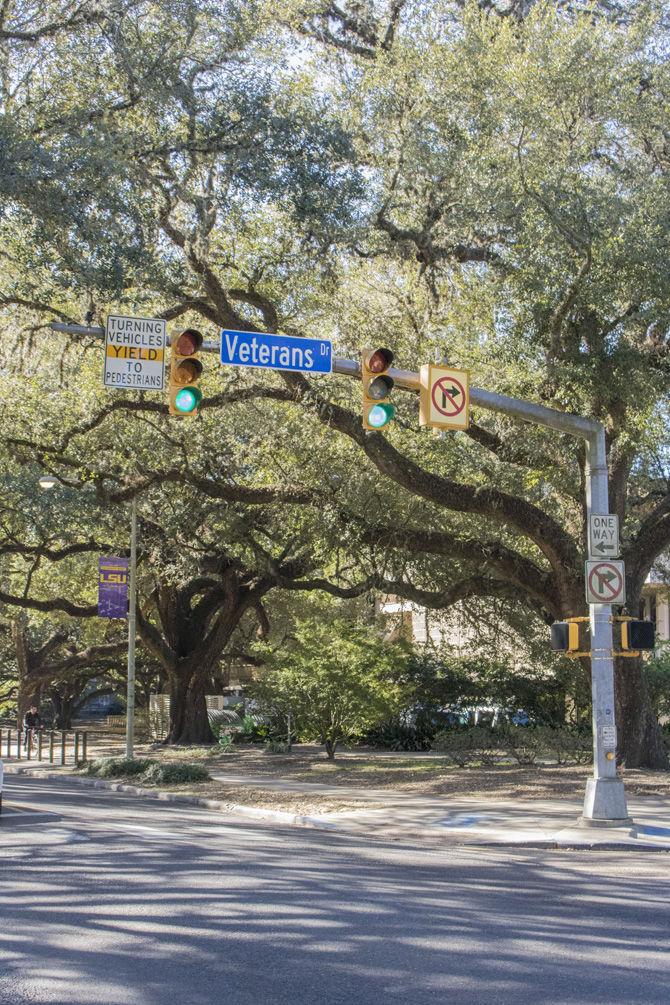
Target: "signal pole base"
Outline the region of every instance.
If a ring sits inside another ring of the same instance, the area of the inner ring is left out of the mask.
[[[599,827],[606,827],[629,826],[634,823],[628,813],[624,785],[620,779],[614,778],[591,778],[587,780],[583,814],[579,819],[580,826]]]

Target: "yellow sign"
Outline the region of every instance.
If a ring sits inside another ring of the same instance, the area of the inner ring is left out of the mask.
[[[420,367],[420,425],[440,429],[463,430],[469,427],[469,371],[450,368],[440,365],[427,364]]]
[[[163,349],[138,347],[132,346],[108,344],[106,350],[106,356],[119,359],[162,361],[164,353]]]

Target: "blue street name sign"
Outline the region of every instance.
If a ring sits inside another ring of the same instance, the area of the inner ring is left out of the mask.
[[[332,344],[329,340],[315,339],[231,330],[222,330],[221,337],[220,358],[223,365],[231,365],[266,368],[278,370],[318,373],[330,373],[332,369]]]

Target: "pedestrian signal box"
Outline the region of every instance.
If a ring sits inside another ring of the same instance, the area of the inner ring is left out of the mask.
[[[622,620],[621,627],[621,647],[624,652],[629,651],[653,651],[655,647],[655,626],[652,621],[637,620],[631,619],[629,620]]]
[[[555,622],[550,626],[551,638],[551,649],[558,652],[577,652],[579,649],[579,624],[574,622],[569,622]]]

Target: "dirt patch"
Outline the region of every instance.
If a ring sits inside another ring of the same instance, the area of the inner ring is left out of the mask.
[[[375,787],[388,789],[389,795],[396,793],[433,798],[492,797],[498,799],[581,798],[590,772],[589,766],[569,766],[558,768],[524,768],[505,766],[498,768],[479,768],[452,769],[444,778],[390,784],[388,779]],[[228,785],[219,780],[199,785],[165,786],[169,791],[182,792],[236,804],[260,807],[307,815],[316,815],[354,810],[384,808],[383,798],[363,802],[357,799],[313,792],[294,792],[253,786]],[[632,770],[622,774],[628,796],[670,796],[670,773]],[[357,787],[363,787],[359,775]],[[343,784],[355,785],[351,780]],[[334,785],[330,777],[327,784]]]
[[[214,781],[197,785],[182,785],[160,786],[160,789],[176,793],[221,801],[231,806],[241,805],[304,815],[317,815],[339,812],[361,808],[360,802],[309,793],[288,792],[269,789],[236,787]],[[382,808],[383,802],[366,803],[366,808]]]
[[[444,758],[432,757],[426,758],[401,756],[349,755],[330,763],[319,753],[283,755],[270,755],[255,751],[242,751],[222,756],[210,756],[204,761],[209,771],[248,776],[286,783],[291,781],[336,787],[376,788],[409,794],[430,796],[495,794],[501,797],[559,797],[583,793],[586,780],[592,773],[592,765],[538,765],[527,767],[510,764],[482,767],[472,766],[459,769]],[[620,773],[631,795],[670,795],[670,772],[635,769],[621,769]],[[189,755],[183,750],[170,756],[184,758]]]

